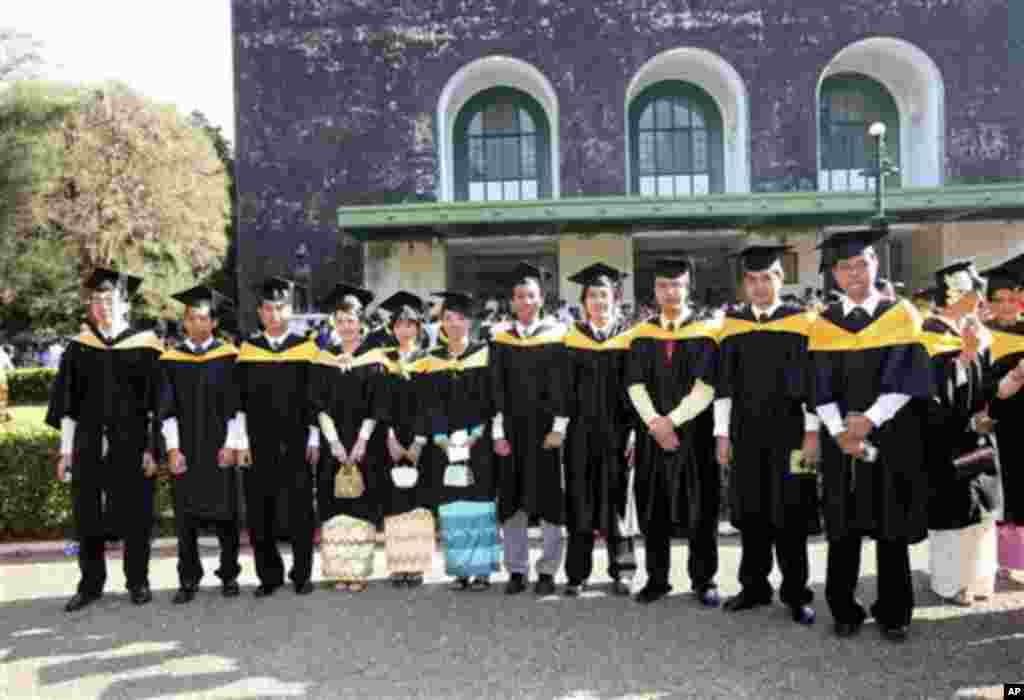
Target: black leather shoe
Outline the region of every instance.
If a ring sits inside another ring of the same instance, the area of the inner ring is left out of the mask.
[[[585,587],[585,583],[575,583],[571,582],[566,584],[563,590],[563,595],[567,597],[578,597],[583,591]]]
[[[419,574],[411,574],[406,577],[405,583],[406,587],[411,588],[415,588],[420,586],[424,584],[424,579],[423,575]]]
[[[813,625],[816,619],[816,614],[814,608],[809,605],[805,604],[803,605],[795,606],[791,606],[791,616],[793,621],[802,625]]]
[[[671,585],[663,584],[653,584],[649,583],[635,595],[636,602],[643,604],[649,604],[657,601],[666,596],[672,589]]]
[[[86,593],[78,592],[65,605],[64,610],[69,613],[78,611],[88,606],[102,597],[102,593]]]
[[[277,585],[261,584],[254,591],[254,596],[257,598],[261,598],[268,597],[274,594],[274,593],[278,587]]]
[[[233,581],[227,581],[222,584],[222,597],[229,598],[238,597],[240,594],[240,587],[237,581],[231,580]]]
[[[880,629],[883,637],[892,642],[905,642],[908,637],[908,626],[904,625],[897,625],[895,626],[881,626]]]
[[[709,587],[696,591],[696,596],[701,604],[706,607],[718,607],[721,602],[720,595],[716,587]]]
[[[297,582],[293,583],[294,590],[297,595],[309,595],[313,593],[314,589],[313,585],[310,581],[306,581],[301,583]]]
[[[506,595],[515,595],[524,592],[526,589],[526,578],[524,574],[513,573],[510,576],[504,590]]]
[[[772,600],[771,596],[756,596],[743,589],[739,594],[727,599],[722,606],[724,611],[733,612],[737,612],[771,604]]]
[[[449,588],[454,591],[465,591],[469,589],[471,582],[469,577],[457,577],[452,583]]]
[[[143,585],[129,590],[131,602],[136,605],[143,605],[152,601],[152,594],[149,585]]]
[[[534,593],[538,596],[546,596],[555,594],[556,590],[553,577],[548,574],[540,574],[537,581],[534,586]]]
[[[628,596],[631,592],[631,587],[629,582],[622,579],[618,579],[613,582],[611,589],[612,594],[616,596]]]
[[[837,637],[844,638],[853,637],[859,633],[862,623],[842,622],[836,622],[834,626],[834,631]]]
[[[181,586],[172,599],[172,603],[177,605],[190,603],[196,597],[197,588],[193,586]]]

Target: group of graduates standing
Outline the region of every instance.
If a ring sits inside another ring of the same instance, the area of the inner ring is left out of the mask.
[[[736,612],[772,603],[773,552],[783,576],[779,596],[796,624],[815,622],[808,568],[807,536],[820,532],[823,511],[828,545],[826,596],[838,636],[854,635],[870,614],[888,639],[905,640],[914,605],[908,546],[932,535],[933,588],[965,605],[995,576],[995,512],[1005,500],[1007,559],[1022,558],[1019,424],[1024,370],[1024,330],[1018,321],[990,331],[974,322],[987,286],[969,261],[936,272],[937,313],[925,321],[910,303],[882,297],[876,286],[878,259],[872,246],[885,234],[871,229],[835,233],[821,245],[843,295],[819,313],[781,300],[783,246],[753,246],[739,254],[747,303],[719,312],[697,310],[688,302],[695,271],[686,257],[657,260],[654,283],[659,315],[631,326],[619,314],[623,273],[599,262],[568,278],[579,286],[585,319],[568,327],[540,315],[547,272],[524,262],[510,271],[508,282],[515,319],[477,340],[469,332],[477,306],[470,293],[441,291],[441,332],[433,348],[421,347],[428,301],[402,290],[378,304],[391,318],[386,328],[367,334],[364,319],[374,292],[339,283],[321,305],[331,312],[332,332],[319,343],[289,331],[291,283],[274,277],[259,286],[260,331],[236,346],[216,339],[217,323],[233,305],[211,288],[197,287],[181,293],[187,339],[169,350],[125,322],[127,305],[142,279],[102,269],[92,276],[88,327],[65,352],[46,419],[63,433],[58,477],[71,480],[82,576],[67,611],[79,610],[101,597],[105,581],[104,540],[110,526],[125,540],[125,573],[132,602],[149,602],[148,567],[156,463],[165,460],[174,478],[180,585],[173,602],[191,602],[203,575],[197,543],[200,527],[215,526],[220,541],[222,593],[239,595],[238,478],[242,481],[260,597],[272,595],[286,580],[277,540],[288,537],[294,554],[289,579],[298,595],[312,593],[314,534],[319,524],[322,578],[341,591],[364,592],[373,576],[378,532],[383,529],[387,572],[394,587],[418,587],[430,569],[438,540],[455,590],[485,591],[503,562],[509,574],[505,594],[522,594],[530,583],[529,524],[538,522],[544,537],[532,589],[540,596],[556,593],[554,578],[565,559],[565,596],[579,596],[590,583],[596,539],[605,540],[613,595],[631,595],[635,570],[632,519],[644,536],[646,582],[634,598],[650,604],[670,593],[671,537],[689,538],[687,570],[696,600],[717,607],[719,496],[726,467],[732,520],[741,533],[740,593],[723,603]],[[863,537],[877,540],[878,596],[869,611],[857,599]],[[285,510],[288,532],[278,531]]]

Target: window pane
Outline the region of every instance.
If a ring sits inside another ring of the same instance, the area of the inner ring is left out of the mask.
[[[671,176],[659,176],[657,179],[658,183],[657,186],[658,196],[675,196],[673,177]]]
[[[667,129],[672,127],[672,106],[668,99],[658,99],[655,103],[656,122],[655,125],[657,129]]]
[[[491,180],[501,179],[501,139],[491,138],[485,140],[486,148],[486,179]]]
[[[536,131],[534,120],[525,109],[519,108],[519,127],[521,133],[532,133]]]
[[[681,173],[688,172],[692,172],[690,148],[690,130],[678,130],[673,132],[676,160],[676,167],[673,172]]]
[[[529,200],[537,199],[538,193],[538,184],[537,180],[525,180],[522,182],[521,193],[522,199]]]
[[[638,140],[638,172],[641,174],[655,173],[654,134],[650,132],[639,133]]]
[[[483,128],[488,133],[515,133],[517,129],[516,116],[517,111],[515,106],[507,100],[497,102],[493,103],[486,108],[483,115]]]
[[[678,175],[674,177],[675,192],[677,196],[691,196],[691,177],[687,175]]]
[[[655,144],[656,152],[656,172],[660,173],[667,172],[672,172],[674,167],[674,155],[671,140],[671,132],[665,131],[659,131],[655,133],[656,140]]]
[[[639,129],[654,129],[653,104],[648,104],[641,114],[639,121]]]
[[[520,146],[518,137],[513,136],[501,139],[501,149],[502,157],[501,170],[503,179],[518,179],[520,176]]]
[[[503,182],[504,192],[504,199],[507,201],[514,201],[520,199],[520,188],[518,179]]]
[[[499,201],[503,199],[503,187],[501,181],[487,183],[487,201]]]
[[[485,177],[485,172],[486,164],[484,152],[484,139],[477,137],[469,138],[470,179],[481,179]]]
[[[678,128],[690,126],[690,111],[688,101],[683,98],[678,97],[673,99],[674,123],[674,127]]]
[[[470,182],[469,187],[469,201],[484,201],[485,197],[485,183],[481,182]]]
[[[520,140],[522,172],[522,177],[527,178],[534,178],[537,176],[536,157],[536,149],[537,139],[536,135],[523,136]]]
[[[700,129],[694,129],[692,133],[693,135],[693,166],[692,171],[696,173],[708,172],[708,135],[706,130]]]
[[[693,195],[707,195],[710,191],[710,177],[707,175],[695,175],[693,178]]]
[[[640,194],[643,196],[652,196],[656,194],[656,182],[654,177],[648,176],[640,177]]]
[[[483,133],[482,122],[482,117],[480,112],[477,112],[472,118],[469,126],[468,133],[472,135],[478,135]]]
[[[692,122],[692,126],[695,128],[704,128],[707,126],[703,110],[697,104],[691,103],[691,107],[690,111]]]

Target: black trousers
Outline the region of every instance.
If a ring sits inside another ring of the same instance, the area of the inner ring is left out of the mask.
[[[593,531],[569,532],[565,565],[568,582],[577,585],[585,582],[590,578],[593,568],[593,553],[596,537]],[[612,580],[631,579],[636,569],[633,538],[621,536],[617,522],[611,532],[607,533],[606,544],[608,559],[608,575]]]
[[[256,571],[261,584],[269,586],[281,586],[284,581],[284,563],[277,545],[277,522],[279,509],[284,505],[287,509],[287,528],[293,552],[293,566],[288,578],[296,584],[308,582],[312,573],[314,518],[312,499],[312,481],[308,478],[269,492],[264,485],[251,483],[247,478],[246,489],[247,515]]]
[[[208,523],[214,527],[218,538],[220,549],[220,566],[214,574],[224,582],[235,581],[241,570],[239,563],[240,533],[237,522],[233,520],[206,521],[183,514],[176,516],[175,526],[178,544],[178,569],[179,581],[182,587],[198,586],[204,574],[199,552],[198,539],[200,527]]]
[[[877,584],[877,600],[871,607],[871,614],[879,624],[891,627],[907,625],[911,622],[914,604],[913,589],[909,559],[909,547],[905,542],[876,541],[876,548],[878,579]],[[836,622],[859,624],[868,616],[856,596],[861,561],[862,539],[860,535],[851,535],[829,541],[826,586],[826,598]]]
[[[77,591],[86,594],[97,594],[103,592],[107,576],[105,551],[106,537],[102,535],[92,535],[81,538],[79,544],[78,561],[81,575]],[[123,566],[127,587],[130,590],[149,584],[148,575],[151,548],[151,537],[152,523],[148,525],[141,525],[124,537]]]
[[[693,590],[699,592],[716,586],[714,581],[718,568],[718,514],[720,497],[716,483],[714,498],[702,502],[702,513],[689,537],[687,568]],[[669,503],[666,491],[662,490],[652,504],[650,521],[645,532],[645,559],[649,585],[660,586],[669,584],[671,540],[674,528],[671,521]]]
[[[762,527],[745,527],[741,532],[741,560],[739,570],[739,580],[744,591],[756,597],[772,598],[773,589],[768,579],[773,567],[773,548],[782,576],[782,584],[780,588],[780,601],[792,607],[806,604],[813,600],[813,593],[807,586],[809,571],[806,534],[775,529],[766,525]]]

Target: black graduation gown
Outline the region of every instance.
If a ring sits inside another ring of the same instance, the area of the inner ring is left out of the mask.
[[[1003,521],[1024,526],[1024,428],[1024,389],[1008,399],[1001,400],[994,396],[990,406],[990,416],[997,420],[996,433],[1000,458],[1003,492]],[[992,327],[992,363],[989,383],[993,396],[1000,380],[1024,358],[1024,321],[1009,328]]]
[[[564,381],[564,328],[546,319],[541,321],[530,337],[521,337],[514,324],[509,330],[495,333],[490,349],[490,361],[494,412],[503,414],[505,438],[511,443],[512,453],[509,457],[498,457],[498,515],[500,522],[509,519],[519,510],[553,524],[564,523],[564,510],[560,450],[543,450],[543,441],[552,428],[555,416],[566,416]]]
[[[978,436],[970,428],[971,417],[986,406],[988,398],[983,382],[990,372],[990,357],[987,349],[980,352],[976,361],[964,373],[965,383],[957,384],[956,360],[962,349],[961,334],[938,317],[925,320],[923,338],[930,354],[934,397],[928,404],[928,420],[926,446],[927,467],[930,491],[929,528],[936,530],[961,529],[981,522],[983,517],[996,506],[995,468],[986,474],[958,471],[952,464],[953,459],[964,451],[978,446]]]
[[[490,432],[492,402],[488,361],[490,352],[487,344],[471,342],[458,358],[452,358],[447,347],[438,347],[430,353],[427,360],[421,365],[424,390],[424,407],[429,445],[423,455],[431,460],[430,471],[435,481],[438,505],[461,501],[493,502],[496,497],[495,457]],[[433,443],[433,436],[440,434],[448,435],[459,430],[469,431],[480,426],[483,432],[471,450],[469,464],[473,474],[474,483],[467,487],[444,486],[443,478],[448,456]]]
[[[142,452],[155,446],[155,419],[159,396],[159,360],[163,347],[153,332],[127,329],[108,343],[91,324],[89,329],[74,338],[63,355],[57,376],[51,389],[46,423],[59,431],[62,418],[69,417],[76,421],[71,485],[73,513],[77,534],[80,538],[105,535],[124,536],[127,531],[153,521],[152,480],[145,478],[142,468]],[[104,432],[108,441],[108,452],[104,458],[102,451]]]
[[[658,414],[667,416],[693,388],[698,379],[709,386],[714,387],[717,370],[717,333],[721,322],[692,316],[674,333],[661,329],[657,318],[637,325],[631,331],[631,343],[626,370],[626,388],[638,384],[644,385]],[[647,532],[652,527],[651,516],[657,498],[668,498],[670,518],[678,535],[689,536],[696,531],[706,504],[702,504],[703,480],[710,476],[701,466],[698,450],[707,442],[697,433],[703,426],[698,417],[675,429],[681,445],[675,452],[664,452],[641,421],[634,419],[637,433],[634,489],[641,531]],[[674,343],[670,360],[667,353],[668,343]]]
[[[206,352],[194,352],[184,343],[164,353],[161,358],[162,378],[159,419],[177,418],[180,449],[186,459],[187,471],[172,481],[176,517],[191,517],[201,520],[234,521],[238,516],[236,472],[233,467],[224,468],[218,467],[218,452],[226,442],[228,423],[240,408],[239,396],[234,374],[238,350],[232,345],[216,340]]]
[[[378,390],[381,395],[378,405],[378,430],[386,439],[389,429],[393,429],[399,442],[404,448],[408,448],[417,436],[429,437],[427,431],[424,393],[425,381],[422,371],[427,353],[422,350],[416,350],[401,364],[398,350],[389,350],[384,353],[386,371],[378,377]],[[416,485],[410,488],[400,488],[394,484],[391,474],[392,465],[385,441],[385,458],[380,464],[377,478],[380,484],[383,515],[388,517],[409,512],[417,508],[433,509],[437,505],[435,480],[431,470],[431,460],[426,459],[426,445],[417,467],[419,474]]]
[[[565,464],[567,524],[572,532],[616,532],[615,521],[624,517],[628,493],[629,471],[624,456],[629,433],[634,423],[625,384],[626,363],[629,349],[628,326],[622,320],[610,327],[608,336],[602,341],[598,341],[588,323],[576,323],[565,338],[567,371],[566,376],[567,409],[570,422],[565,444]]]
[[[877,462],[868,463],[845,456],[824,424],[820,435],[822,456],[824,509],[827,537],[832,540],[852,535],[867,535],[886,541],[915,543],[927,536],[928,483],[924,463],[923,444],[927,405],[932,393],[928,354],[920,338],[920,315],[908,302],[881,301],[872,318],[859,321],[844,317],[842,303],[830,304],[810,328],[810,349],[815,371],[815,407],[837,402],[842,418],[851,412],[866,412],[881,394],[898,393],[909,395],[912,399],[891,419],[868,435],[867,440],[880,450]]]
[[[292,490],[309,492],[312,512],[312,469],[306,462],[306,449],[310,427],[316,425],[309,400],[309,383],[312,364],[319,354],[314,341],[290,333],[277,350],[272,350],[263,333],[253,336],[242,345],[236,362],[241,408],[247,417],[247,430],[254,464],[245,471],[248,526],[258,538],[262,538],[265,519],[262,496],[282,495]],[[280,516],[279,525],[287,521],[288,498],[280,498],[277,505]]]
[[[344,350],[340,345],[328,344],[320,353],[311,370],[310,392],[313,416],[325,413],[332,419],[344,448],[349,451],[356,443],[363,421],[368,418],[376,420],[379,413],[377,402],[380,401],[379,380],[386,370],[385,359],[381,351],[368,348],[364,342],[355,352],[348,369],[343,370],[338,361]],[[357,498],[334,498],[334,479],[340,465],[330,450],[330,446],[322,435],[317,485],[318,518],[322,523],[338,515],[345,515],[379,525],[381,517],[381,498],[380,483],[383,478],[382,468],[385,463],[385,429],[378,425],[368,443],[365,457],[359,465],[365,488],[363,495]]]
[[[791,472],[791,453],[801,449],[805,430],[805,404],[811,406],[811,368],[807,334],[814,317],[799,306],[783,304],[767,319],[758,321],[749,305],[727,312],[720,338],[716,398],[731,398],[730,433],[733,452],[733,463],[729,481],[731,520],[738,529],[765,527],[812,534],[820,531],[816,473]]]

